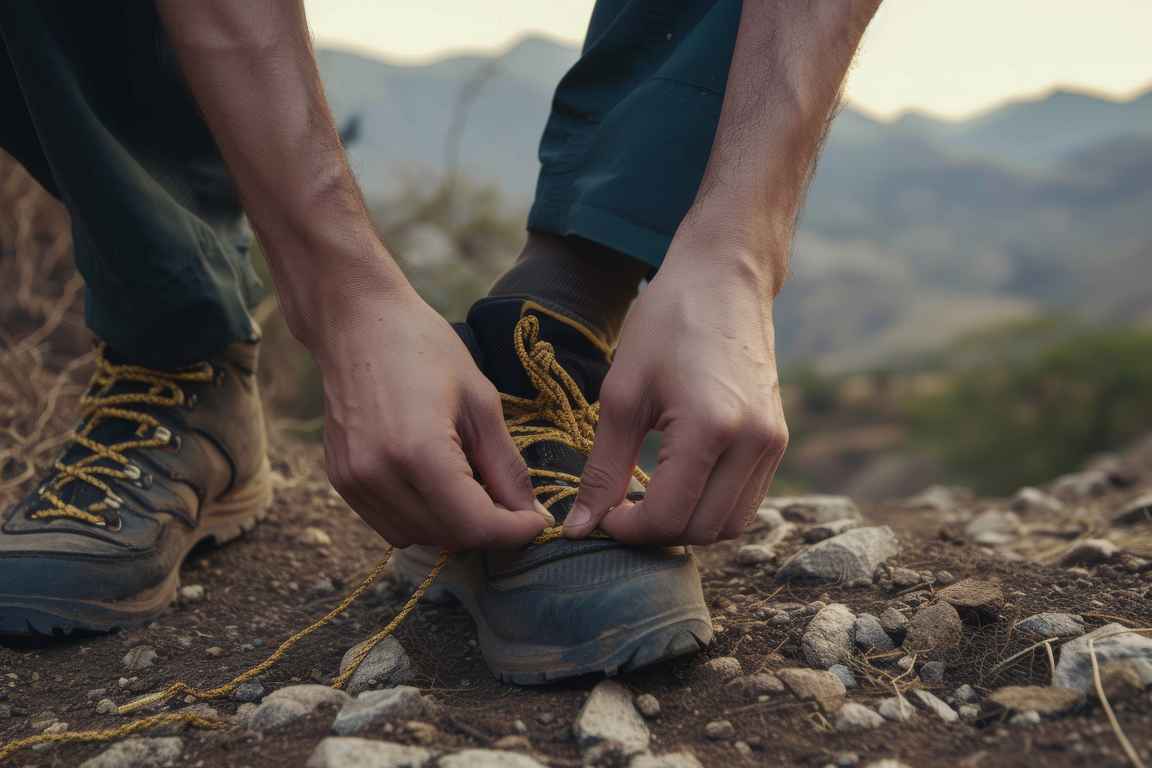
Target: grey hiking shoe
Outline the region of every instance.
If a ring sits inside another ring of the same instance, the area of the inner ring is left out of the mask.
[[[104,631],[151,621],[174,599],[179,585],[179,566],[193,546],[204,540],[226,541],[238,536],[264,516],[272,496],[262,413],[255,377],[257,343],[236,343],[211,360],[179,371],[159,371],[102,359],[82,404],[82,419],[59,460],[31,493],[0,517],[0,634],[66,634],[76,631]]]
[[[433,598],[446,595],[456,598],[475,620],[485,661],[498,679],[519,684],[538,684],[593,673],[617,674],[697,651],[711,642],[713,633],[692,552],[683,547],[636,548],[600,538],[572,541],[563,538],[516,551],[469,552],[453,556],[428,594]],[[538,496],[561,524],[571,508],[596,422],[599,389],[612,355],[606,343],[579,321],[531,302],[510,298],[488,298],[475,305],[460,332],[484,370],[504,396],[507,423],[529,467]],[[401,581],[414,585],[423,580],[439,554],[428,547],[409,547],[394,556],[394,572]]]

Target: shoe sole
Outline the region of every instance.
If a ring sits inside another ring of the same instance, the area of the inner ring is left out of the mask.
[[[473,598],[473,592],[464,585],[468,578],[452,571],[454,566],[466,571],[468,567],[451,560],[438,582],[430,588],[424,598],[439,604],[458,602],[471,616],[477,628],[480,647],[487,665],[494,676],[502,682],[526,686],[541,685],[589,675],[614,676],[693,654],[711,645],[714,635],[707,609],[703,602],[648,618],[636,624],[622,624],[612,632],[579,645],[560,648],[510,642],[500,638],[493,632]],[[398,581],[412,588],[422,581],[434,561],[423,562],[415,553],[404,553],[408,556],[394,560],[393,574]]]
[[[177,565],[163,582],[128,598],[112,601],[63,599],[49,596],[7,595],[0,593],[0,635],[17,636],[66,636],[76,633],[103,633],[144,624],[154,619],[175,601],[180,585],[180,569],[190,552],[200,544],[224,545],[251,530],[267,516],[272,499],[270,466],[266,463],[252,482],[205,507],[202,524],[186,541]]]

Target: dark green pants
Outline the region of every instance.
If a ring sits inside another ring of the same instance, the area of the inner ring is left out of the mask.
[[[199,360],[254,331],[245,307],[258,285],[247,257],[249,236],[233,187],[214,142],[190,98],[150,0],[120,0],[116,3],[39,0],[0,4],[0,144],[67,206],[72,218],[76,263],[86,282],[86,316],[91,329],[123,357],[160,367]],[[529,228],[594,240],[657,267],[696,191],[712,142],[740,12],[740,0],[600,0],[596,5],[582,56],[558,87],[540,149],[542,168]]]

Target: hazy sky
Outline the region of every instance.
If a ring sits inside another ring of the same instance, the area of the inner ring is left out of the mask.
[[[848,99],[876,114],[889,115],[912,107],[947,116],[964,116],[1012,96],[1038,93],[1056,85],[1069,85],[1124,97],[1152,82],[1149,32],[1152,28],[1152,0],[1095,0],[1091,3],[1054,0],[887,0],[869,31],[849,81]],[[419,61],[462,50],[498,50],[525,33],[544,33],[576,44],[580,41],[593,4],[592,0],[425,0],[414,2],[369,0],[305,0],[317,42],[352,47],[396,60]]]

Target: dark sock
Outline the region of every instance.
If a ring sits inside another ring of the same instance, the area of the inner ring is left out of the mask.
[[[515,265],[498,280],[489,292],[489,296],[520,296],[533,298],[566,312],[590,324],[611,342],[616,341],[629,307],[637,294],[640,283],[650,271],[650,267],[617,251],[581,238],[530,232],[528,240]]]

